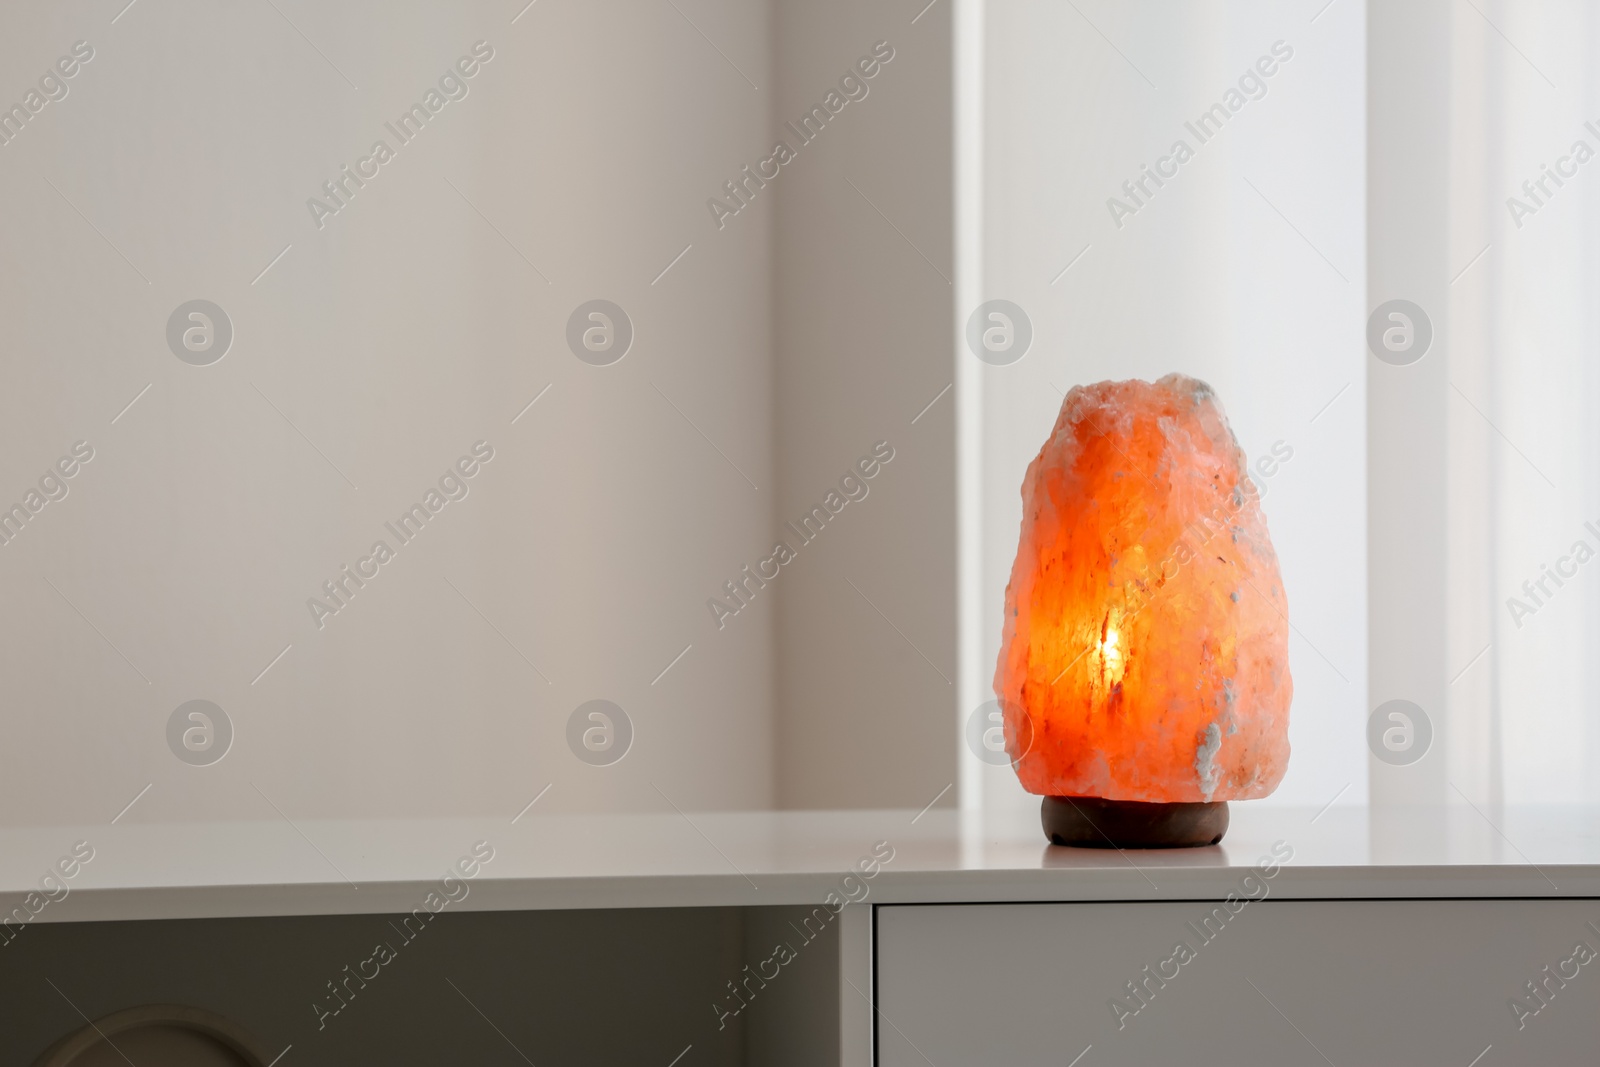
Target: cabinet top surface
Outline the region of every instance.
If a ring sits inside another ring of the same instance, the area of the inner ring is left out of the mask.
[[[683,813],[429,820],[157,823],[0,829],[0,899],[41,921],[402,912],[448,896],[452,910],[748,906],[823,902],[829,892],[878,904],[1221,899],[1239,888],[1252,869],[1277,858],[1269,892],[1279,898],[1600,896],[1600,807],[1450,807],[1377,811],[1353,807],[1314,809],[1234,804],[1231,829],[1219,847],[1137,852],[1048,847],[1035,817],[987,818],[947,810],[902,811]],[[849,876],[859,866],[873,877]]]

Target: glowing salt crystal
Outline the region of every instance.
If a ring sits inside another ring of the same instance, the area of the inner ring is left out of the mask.
[[[1035,794],[1155,802],[1221,801],[1264,797],[1282,780],[1289,756],[1287,730],[1292,691],[1288,662],[1287,605],[1265,519],[1241,450],[1209,385],[1174,373],[1156,382],[1107,382],[1074,388],[1066,397],[1051,436],[1029,467],[1023,486],[1024,515],[1018,552],[1006,594],[1004,639],[994,685],[1004,711],[1007,745],[1015,759],[1020,738],[1031,739],[1015,768],[1025,788]]]

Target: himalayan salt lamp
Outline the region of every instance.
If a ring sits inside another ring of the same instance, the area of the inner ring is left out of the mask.
[[[1045,833],[1056,843],[1092,847],[1162,847],[1216,844],[1227,828],[1227,800],[1265,797],[1283,777],[1289,754],[1287,729],[1292,687],[1288,664],[1286,599],[1262,510],[1241,449],[1210,386],[1174,373],[1152,384],[1137,380],[1076,387],[1065,397],[1053,431],[1025,475],[1019,548],[1006,594],[1003,643],[994,684],[1002,709],[1007,748],[1024,789],[1043,796]]]

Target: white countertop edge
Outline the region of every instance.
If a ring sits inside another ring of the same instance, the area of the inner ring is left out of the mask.
[[[454,864],[480,841],[493,841],[494,858],[455,886],[467,894],[440,912],[820,904],[844,887],[846,875],[884,841],[894,856],[864,885],[873,904],[1224,899],[1231,891],[1245,898],[1274,845],[1292,844],[1292,854],[1265,883],[1267,899],[1600,897],[1600,807],[1555,807],[1496,811],[1494,823],[1472,808],[1376,813],[1363,808],[1307,809],[1235,805],[1233,826],[1219,848],[1127,852],[1048,848],[1034,818],[977,818],[947,810],[604,815],[549,815],[520,821],[467,819],[101,825],[0,829],[0,919],[21,905],[79,839],[93,842],[95,854],[68,882],[67,896],[36,909],[29,923],[266,916],[397,914],[422,906]]]
[[[422,907],[436,881],[375,883],[355,889],[343,882],[271,885],[147,887],[80,890],[39,912],[34,922],[79,922],[334,915],[400,915]],[[838,876],[809,873],[766,875],[755,890],[739,874],[613,878],[527,879],[475,878],[465,899],[444,905],[441,915],[500,911],[823,905],[828,892],[837,888]],[[1240,895],[1238,869],[1204,868],[1148,872],[1160,878],[1155,888],[1133,871],[998,871],[884,872],[865,884],[868,892],[856,905],[1224,901],[1230,892]],[[1503,866],[1421,866],[1355,870],[1325,867],[1283,868],[1256,900],[1469,899],[1600,899],[1600,866],[1534,868]]]

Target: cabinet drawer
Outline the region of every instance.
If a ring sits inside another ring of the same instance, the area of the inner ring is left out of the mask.
[[[1007,1067],[1187,1064],[1271,1065],[1465,1067],[1492,1045],[1479,1066],[1594,1063],[1600,1024],[1600,902],[1585,899],[1293,901],[1266,899],[1229,909],[1216,902],[881,906],[876,909],[877,1062],[885,1067],[1005,1063]]]

